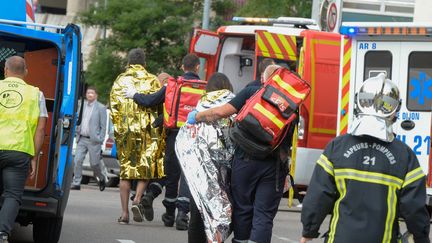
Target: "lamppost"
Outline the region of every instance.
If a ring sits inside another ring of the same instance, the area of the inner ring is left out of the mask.
[[[202,25],[202,29],[207,30],[209,27],[210,9],[211,5],[211,0],[204,0],[203,14]],[[204,71],[205,65],[205,60],[206,59],[200,58],[200,77],[205,79]]]

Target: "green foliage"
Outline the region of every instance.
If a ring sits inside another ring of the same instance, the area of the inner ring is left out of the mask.
[[[99,97],[97,99],[103,103],[107,103],[109,98],[109,94],[111,90],[112,83],[119,74],[124,71],[125,63],[120,57],[113,54],[112,48],[101,48],[99,47],[97,52],[92,54],[91,59],[92,61],[87,68],[85,75],[85,80],[90,86],[94,86],[98,91]]]
[[[87,69],[86,80],[91,84],[100,88],[99,96],[102,101],[107,100],[110,88],[115,78],[119,73],[121,65],[126,63],[125,58],[128,51],[135,47],[143,48],[146,54],[146,69],[150,72],[155,74],[164,71],[174,75],[179,75],[181,59],[187,53],[188,36],[192,31],[193,21],[200,12],[202,6],[201,1],[183,0],[179,1],[159,0],[109,0],[107,6],[103,6],[103,0],[99,4],[81,15],[80,21],[86,25],[106,27],[110,33],[107,38],[96,43],[96,52],[91,58],[91,62]]]
[[[247,17],[279,17],[283,16],[288,17],[305,17],[309,18],[311,16],[312,0],[273,0],[269,1],[257,0],[248,0],[246,4],[240,9],[236,12],[236,16]]]

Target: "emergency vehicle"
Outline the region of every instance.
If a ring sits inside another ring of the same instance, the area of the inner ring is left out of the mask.
[[[298,131],[298,140],[294,145],[297,149],[293,156],[293,161],[297,161],[297,166],[291,168],[291,172],[294,176],[296,185],[308,185],[314,165],[326,144],[336,135],[337,115],[337,102],[339,71],[340,34],[319,31],[318,27],[312,19],[282,17],[278,18],[252,18],[234,17],[234,20],[243,24],[220,27],[215,33],[205,30],[196,29],[190,45],[190,51],[205,59],[206,80],[214,72],[222,72],[228,76],[236,93],[258,77],[258,63],[264,58],[273,58],[276,63],[286,66],[300,74],[302,78],[309,82],[312,89],[309,96],[300,108],[300,119]]]
[[[342,24],[340,29],[341,37],[341,51],[340,80],[338,112],[338,121],[337,130],[339,135],[349,132],[349,125],[353,121],[354,99],[354,94],[360,87],[363,81],[380,73],[384,73],[399,87],[401,99],[401,108],[397,115],[397,120],[393,126],[394,131],[399,139],[411,147],[416,155],[425,174],[429,174],[428,187],[432,185],[430,152],[431,144],[431,136],[432,74],[432,24],[412,23],[365,23],[347,22]],[[427,205],[431,206],[432,189],[427,187],[428,197]]]
[[[48,25],[35,24],[32,9],[27,0],[15,1],[13,5],[8,1],[0,1],[0,81],[4,78],[4,69],[5,59],[14,55],[20,55],[26,60],[28,71],[25,81],[29,84],[37,87],[44,93],[48,114],[44,140],[42,150],[38,156],[37,168],[35,178],[27,180],[22,204],[16,221],[22,226],[33,225],[33,236],[34,242],[58,242],[61,232],[64,212],[68,199],[73,170],[72,159],[72,153],[73,136],[77,119],[76,113],[80,83],[82,62],[81,61],[81,37],[80,28],[74,24],[70,24],[65,27]]]

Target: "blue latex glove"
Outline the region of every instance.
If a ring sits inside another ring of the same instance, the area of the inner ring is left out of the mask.
[[[187,121],[188,124],[196,124],[196,116],[198,112],[197,110],[194,110],[192,111],[188,114]]]

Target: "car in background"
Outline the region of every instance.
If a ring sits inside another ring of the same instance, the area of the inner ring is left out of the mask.
[[[106,130],[105,139],[102,145],[102,157],[101,162],[102,170],[105,170],[107,176],[106,181],[106,187],[115,187],[118,185],[119,181],[120,165],[117,159],[116,147],[114,137],[114,127],[110,117],[110,110],[107,109],[107,126]],[[87,184],[91,181],[96,180],[93,174],[93,171],[90,165],[88,152],[83,162],[82,179],[81,184]],[[74,139],[73,151],[73,155],[75,155],[76,143],[76,139]]]

